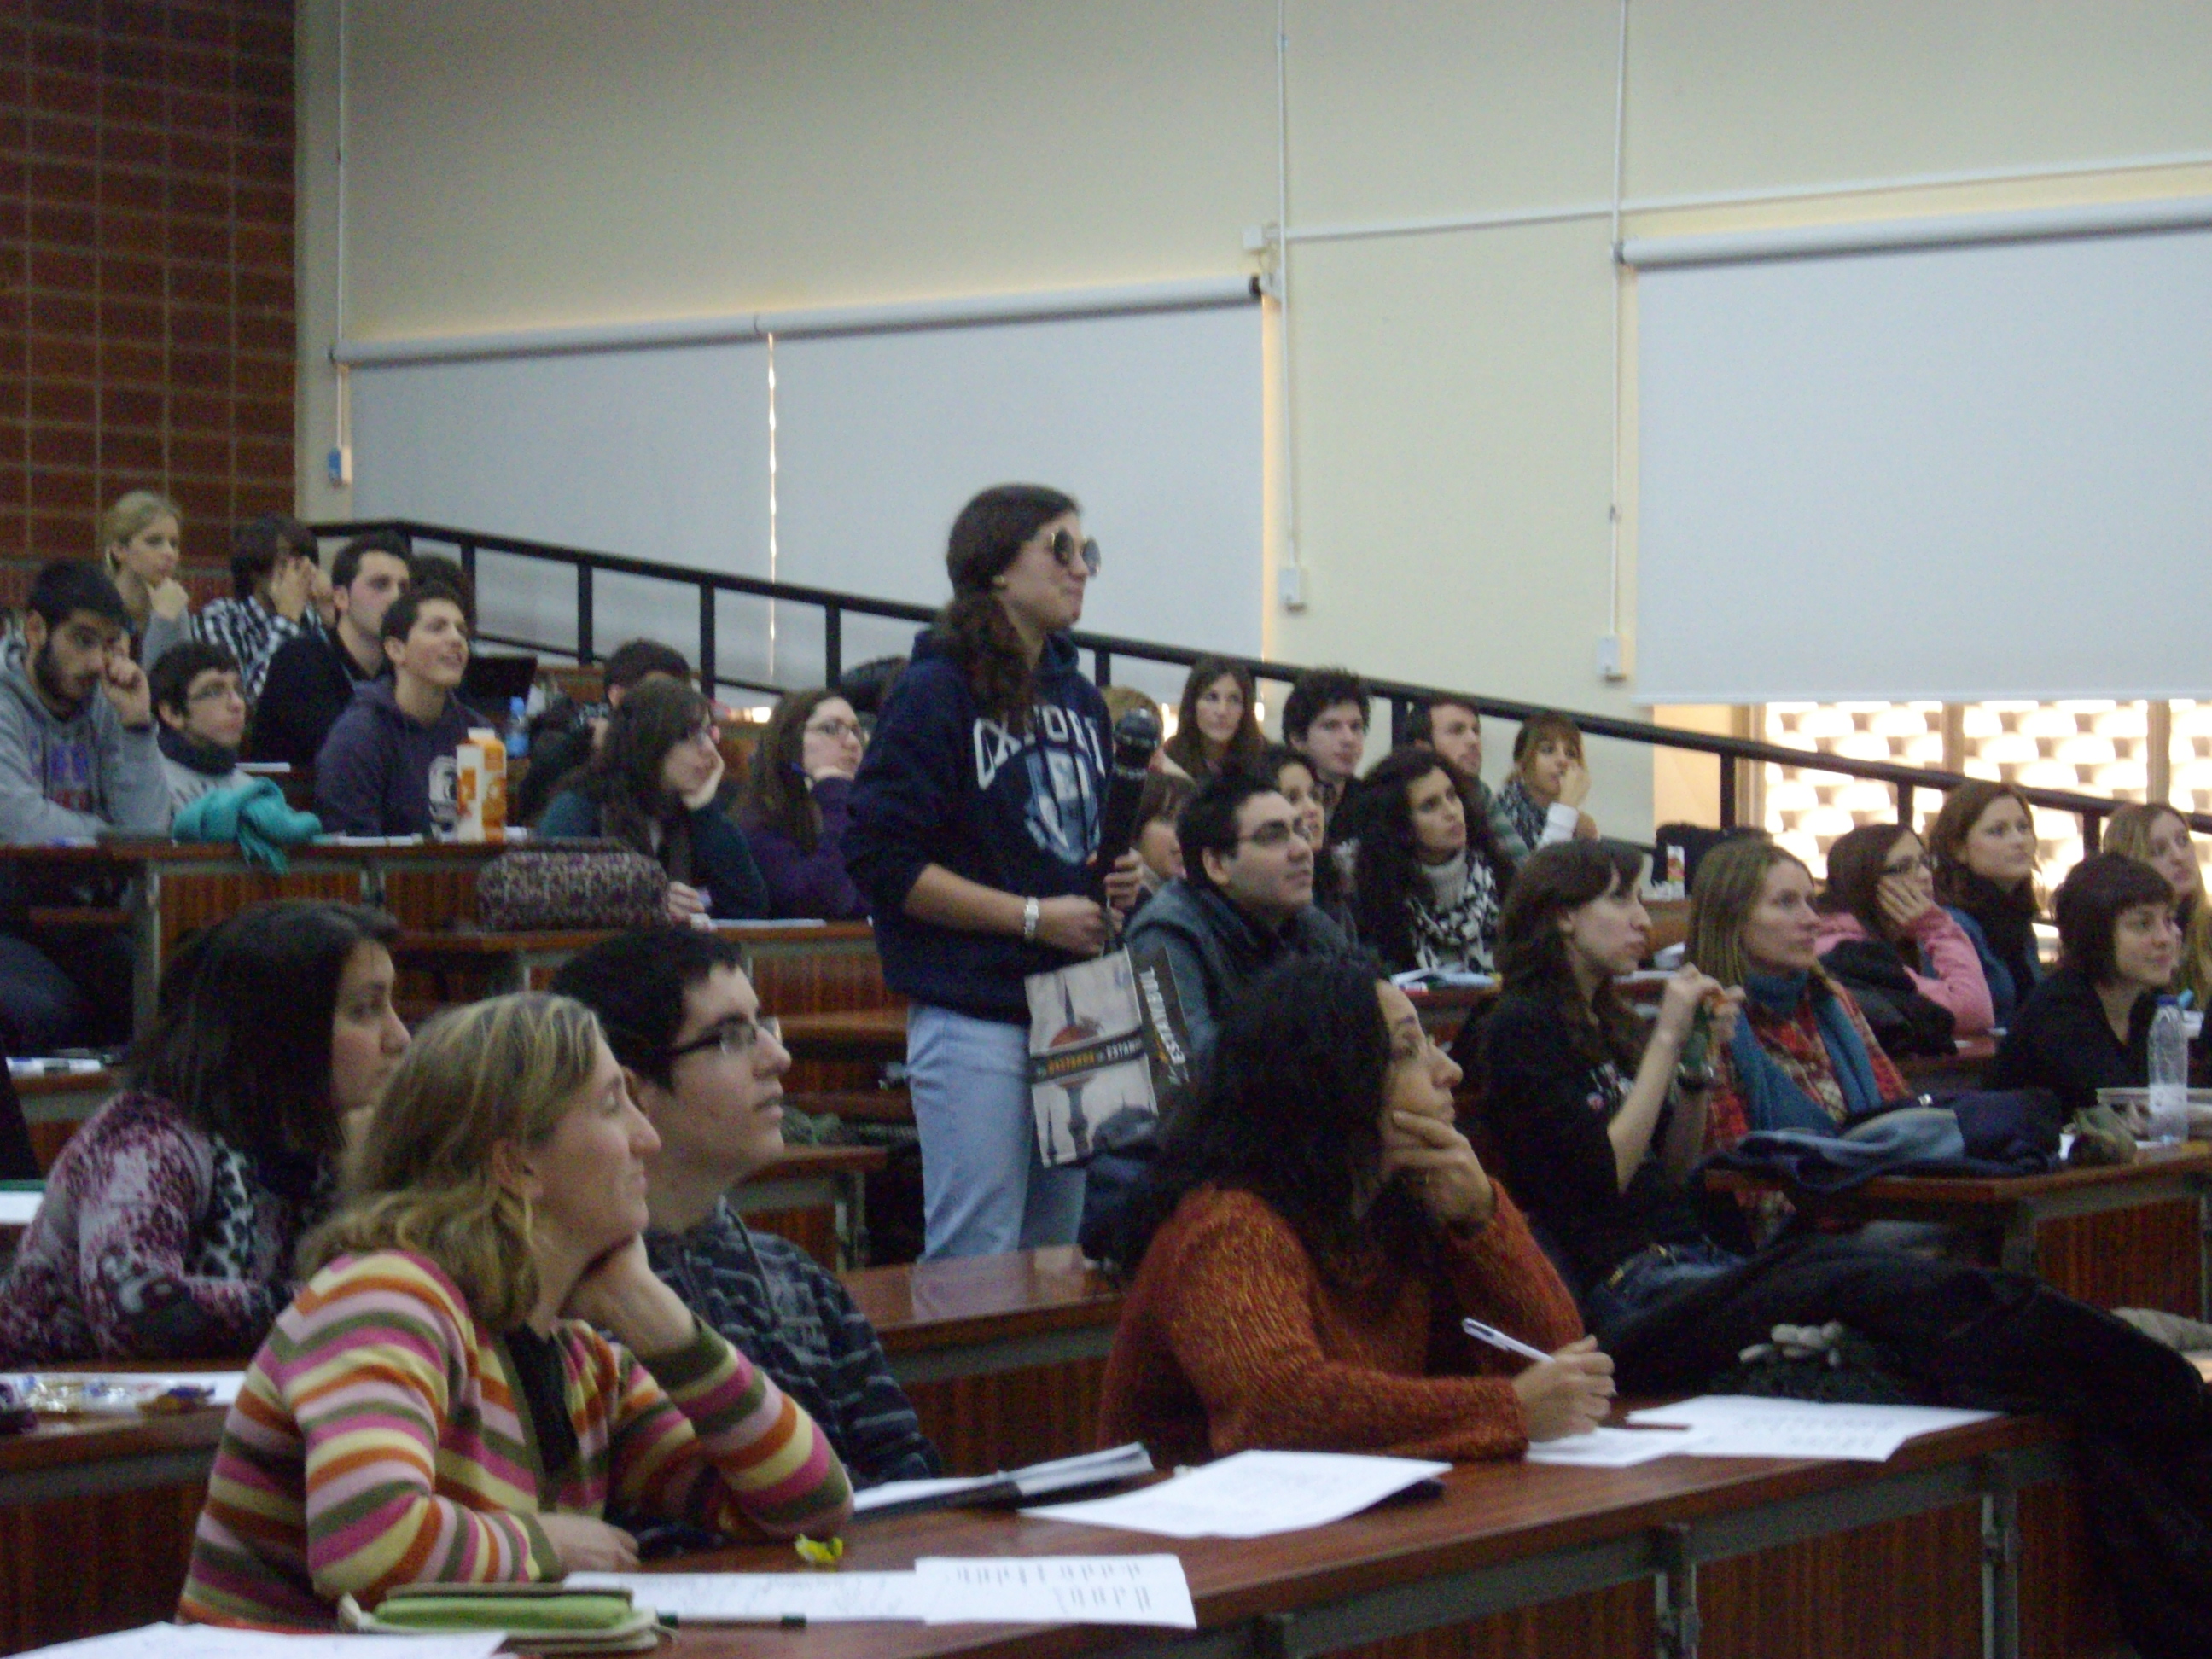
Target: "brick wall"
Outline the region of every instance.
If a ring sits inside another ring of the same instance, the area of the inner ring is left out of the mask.
[[[292,507],[295,386],[293,16],[292,0],[0,0],[0,599],[19,599],[27,569],[49,556],[90,555],[100,507],[133,487],[164,489],[185,508],[184,552],[197,598],[227,590],[228,526],[238,518]]]

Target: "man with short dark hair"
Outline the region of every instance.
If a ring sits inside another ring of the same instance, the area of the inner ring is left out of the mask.
[[[647,1166],[647,1255],[656,1273],[702,1318],[756,1364],[822,1428],[857,1486],[938,1475],[940,1466],[870,1326],[838,1281],[788,1240],[748,1230],[725,1194],[782,1151],[781,1078],[792,1062],[744,974],[737,945],[689,927],[666,927],[620,935],[578,955],[560,969],[550,988],[592,1007],[660,1146]]]
[[[334,626],[305,634],[278,647],[267,666],[252,720],[249,750],[256,760],[287,763],[299,771],[311,769],[330,731],[360,688],[388,672],[380,635],[385,612],[410,585],[408,544],[395,532],[380,532],[349,541],[337,555],[330,572]]]
[[[470,657],[469,629],[460,597],[448,587],[417,585],[389,605],[380,634],[392,677],[364,686],[331,728],[316,762],[315,810],[330,832],[358,836],[450,835],[455,822],[455,751],[472,727],[489,724],[461,703],[456,693]]]
[[[0,679],[0,841],[22,845],[82,840],[118,831],[151,836],[166,833],[170,816],[167,781],[161,767],[146,675],[130,658],[127,611],[112,580],[89,561],[57,561],[40,570],[23,614],[23,659]]]
[[[1125,941],[1132,947],[1156,944],[1165,951],[1176,983],[1194,1056],[1201,1060],[1211,1054],[1218,1025],[1238,992],[1261,971],[1291,955],[1349,949],[1343,929],[1312,903],[1314,851],[1296,831],[1297,811],[1274,787],[1248,775],[1231,771],[1207,781],[1183,810],[1176,823],[1185,874],[1161,887],[1129,922]]]
[[[1407,741],[1430,748],[1456,769],[1467,786],[1464,791],[1470,823],[1491,818],[1493,793],[1480,775],[1483,760],[1481,716],[1473,704],[1446,696],[1415,707],[1407,730]]]
[[[331,592],[320,570],[316,538],[300,520],[281,514],[264,514],[243,522],[234,530],[231,564],[234,596],[210,602],[199,614],[199,636],[226,647],[234,657],[249,706],[259,697],[272,658],[285,643],[303,635],[320,632],[320,610]]]
[[[205,639],[185,641],[166,652],[149,676],[151,702],[160,728],[156,735],[173,812],[214,791],[243,787],[253,780],[240,769],[239,754],[246,721],[246,707],[238,662],[226,646]]]
[[[1300,675],[1285,702],[1281,720],[1284,743],[1305,756],[1314,771],[1324,807],[1332,814],[1344,799],[1364,760],[1370,701],[1364,680],[1347,669],[1323,667]]]

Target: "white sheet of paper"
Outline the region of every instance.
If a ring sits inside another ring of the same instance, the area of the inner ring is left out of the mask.
[[[789,1615],[803,1616],[809,1623],[867,1621],[920,1621],[929,1616],[925,1591],[913,1572],[791,1572],[782,1573],[571,1573],[565,1582],[571,1589],[629,1589],[636,1602],[690,1622],[775,1623]]]
[[[1106,1498],[1024,1510],[1027,1516],[1139,1531],[1172,1537],[1258,1537],[1299,1530],[1345,1518],[1420,1480],[1448,1471],[1449,1463],[1325,1453],[1249,1451],[1231,1455],[1170,1480]]]
[[[1630,1422],[1681,1425],[1695,1431],[1700,1441],[1696,1455],[1820,1458],[1885,1462],[1905,1442],[1920,1435],[1985,1420],[1997,1413],[1938,1407],[1836,1404],[1726,1395],[1698,1397],[1631,1413]]]
[[[998,1484],[998,1476],[907,1480],[884,1483],[854,1494],[854,1514],[863,1515],[881,1508],[916,1499],[981,1489]]]
[[[932,1606],[930,1623],[1092,1623],[1196,1628],[1196,1619],[1182,1564],[1172,1554],[1121,1556],[921,1558],[915,1562],[915,1577],[924,1583]]]
[[[24,1659],[488,1659],[506,1639],[500,1631],[439,1636],[325,1635],[290,1636],[206,1626],[158,1624],[35,1650]]]
[[[42,1192],[0,1192],[0,1225],[28,1227],[34,1218],[43,1200]]]
[[[1576,1467],[1617,1468],[1632,1467],[1671,1455],[1695,1455],[1702,1446],[1702,1436],[1696,1432],[1666,1430],[1638,1431],[1601,1426],[1587,1433],[1531,1443],[1525,1456],[1532,1463]]]

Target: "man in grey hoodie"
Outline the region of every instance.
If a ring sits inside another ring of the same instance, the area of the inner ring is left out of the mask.
[[[33,845],[113,834],[163,836],[169,824],[169,793],[160,761],[146,674],[128,654],[128,614],[112,582],[94,563],[59,560],[42,568],[34,582],[24,615],[22,661],[0,676],[0,842]]]

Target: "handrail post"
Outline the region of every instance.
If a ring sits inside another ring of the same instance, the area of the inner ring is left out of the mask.
[[[1738,807],[1737,761],[1733,755],[1723,754],[1719,757],[1719,777],[1718,804],[1719,828],[1724,830],[1736,827]]]
[[[1402,746],[1408,741],[1408,730],[1412,722],[1413,706],[1408,700],[1394,696],[1389,699],[1391,743],[1394,749]]]
[[[710,700],[715,699],[717,682],[717,617],[716,592],[710,583],[702,582],[696,589],[699,609],[699,641],[698,669],[701,689]]]
[[[457,544],[457,552],[459,564],[473,593],[477,576],[477,544],[473,538],[464,537]]]
[[[2094,855],[2100,850],[2104,815],[2099,812],[2085,811],[2079,815],[2081,826],[2084,856]]]
[[[1102,689],[1111,684],[1110,678],[1112,660],[1111,653],[1103,647],[1094,648],[1094,665],[1093,680],[1095,684]]]
[[[835,688],[842,677],[842,607],[832,603],[823,605],[823,684]]]
[[[1915,787],[1909,784],[1901,783],[1896,786],[1897,806],[1897,822],[1903,830],[1911,830],[1915,828]]]
[[[576,650],[579,665],[587,665],[593,660],[593,571],[589,564],[580,562],[576,568],[577,615]]]

